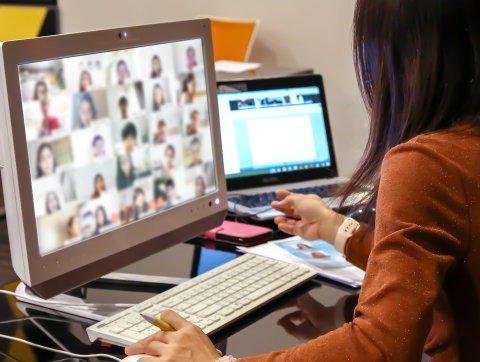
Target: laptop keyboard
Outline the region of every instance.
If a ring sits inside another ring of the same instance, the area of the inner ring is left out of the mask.
[[[270,202],[279,200],[275,192],[268,192],[251,195],[235,195],[228,198],[230,202],[250,208],[263,207],[269,206],[272,203]],[[333,196],[345,183],[337,183],[335,184],[331,184],[312,187],[300,188],[288,190],[295,193],[304,194],[314,194],[324,198]]]

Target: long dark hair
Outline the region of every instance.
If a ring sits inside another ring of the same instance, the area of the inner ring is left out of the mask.
[[[478,122],[476,118],[480,111],[480,23],[477,18],[480,13],[480,2],[473,0],[456,1],[452,0],[357,0],[354,21],[354,36],[353,47],[357,78],[370,118],[370,131],[367,145],[359,166],[342,192],[345,201],[346,197],[369,186],[373,189],[364,199],[365,220],[372,223],[378,190],[381,164],[386,153],[392,148],[420,134],[445,129],[459,122]]]

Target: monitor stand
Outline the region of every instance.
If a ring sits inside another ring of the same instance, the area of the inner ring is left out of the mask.
[[[27,286],[21,281],[14,292],[17,293],[17,300],[22,302],[62,313],[89,319],[95,321],[100,321],[126,308],[112,305],[104,305],[95,307],[89,306],[87,302],[77,295],[82,295],[76,292],[80,289],[75,290],[68,294],[61,294],[48,300],[62,303],[73,303],[77,305],[53,304],[45,303],[45,299],[39,297]],[[128,290],[130,288],[149,292],[160,293],[189,279],[187,278],[182,278],[159,276],[123,273],[110,273],[86,285],[90,288],[99,288]]]

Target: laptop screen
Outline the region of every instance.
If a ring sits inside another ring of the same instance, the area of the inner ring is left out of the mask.
[[[219,94],[218,99],[221,127],[224,164],[227,179],[293,172],[303,170],[329,168],[332,163],[332,156],[330,152],[325,119],[325,111],[322,102],[321,89],[314,85],[262,90],[234,90]]]

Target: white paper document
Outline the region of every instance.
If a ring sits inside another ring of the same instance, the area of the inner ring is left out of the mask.
[[[215,69],[217,72],[234,73],[240,73],[254,70],[258,69],[262,64],[258,63],[243,62],[233,61],[221,60],[215,62]]]
[[[306,241],[299,237],[291,237],[291,238],[270,242],[249,248],[245,247],[237,247],[240,251],[277,260],[299,264],[306,266],[316,272],[321,276],[352,287],[360,287],[363,281],[364,275],[363,271],[349,263],[342,254],[337,251],[334,246],[322,240],[312,241]]]

